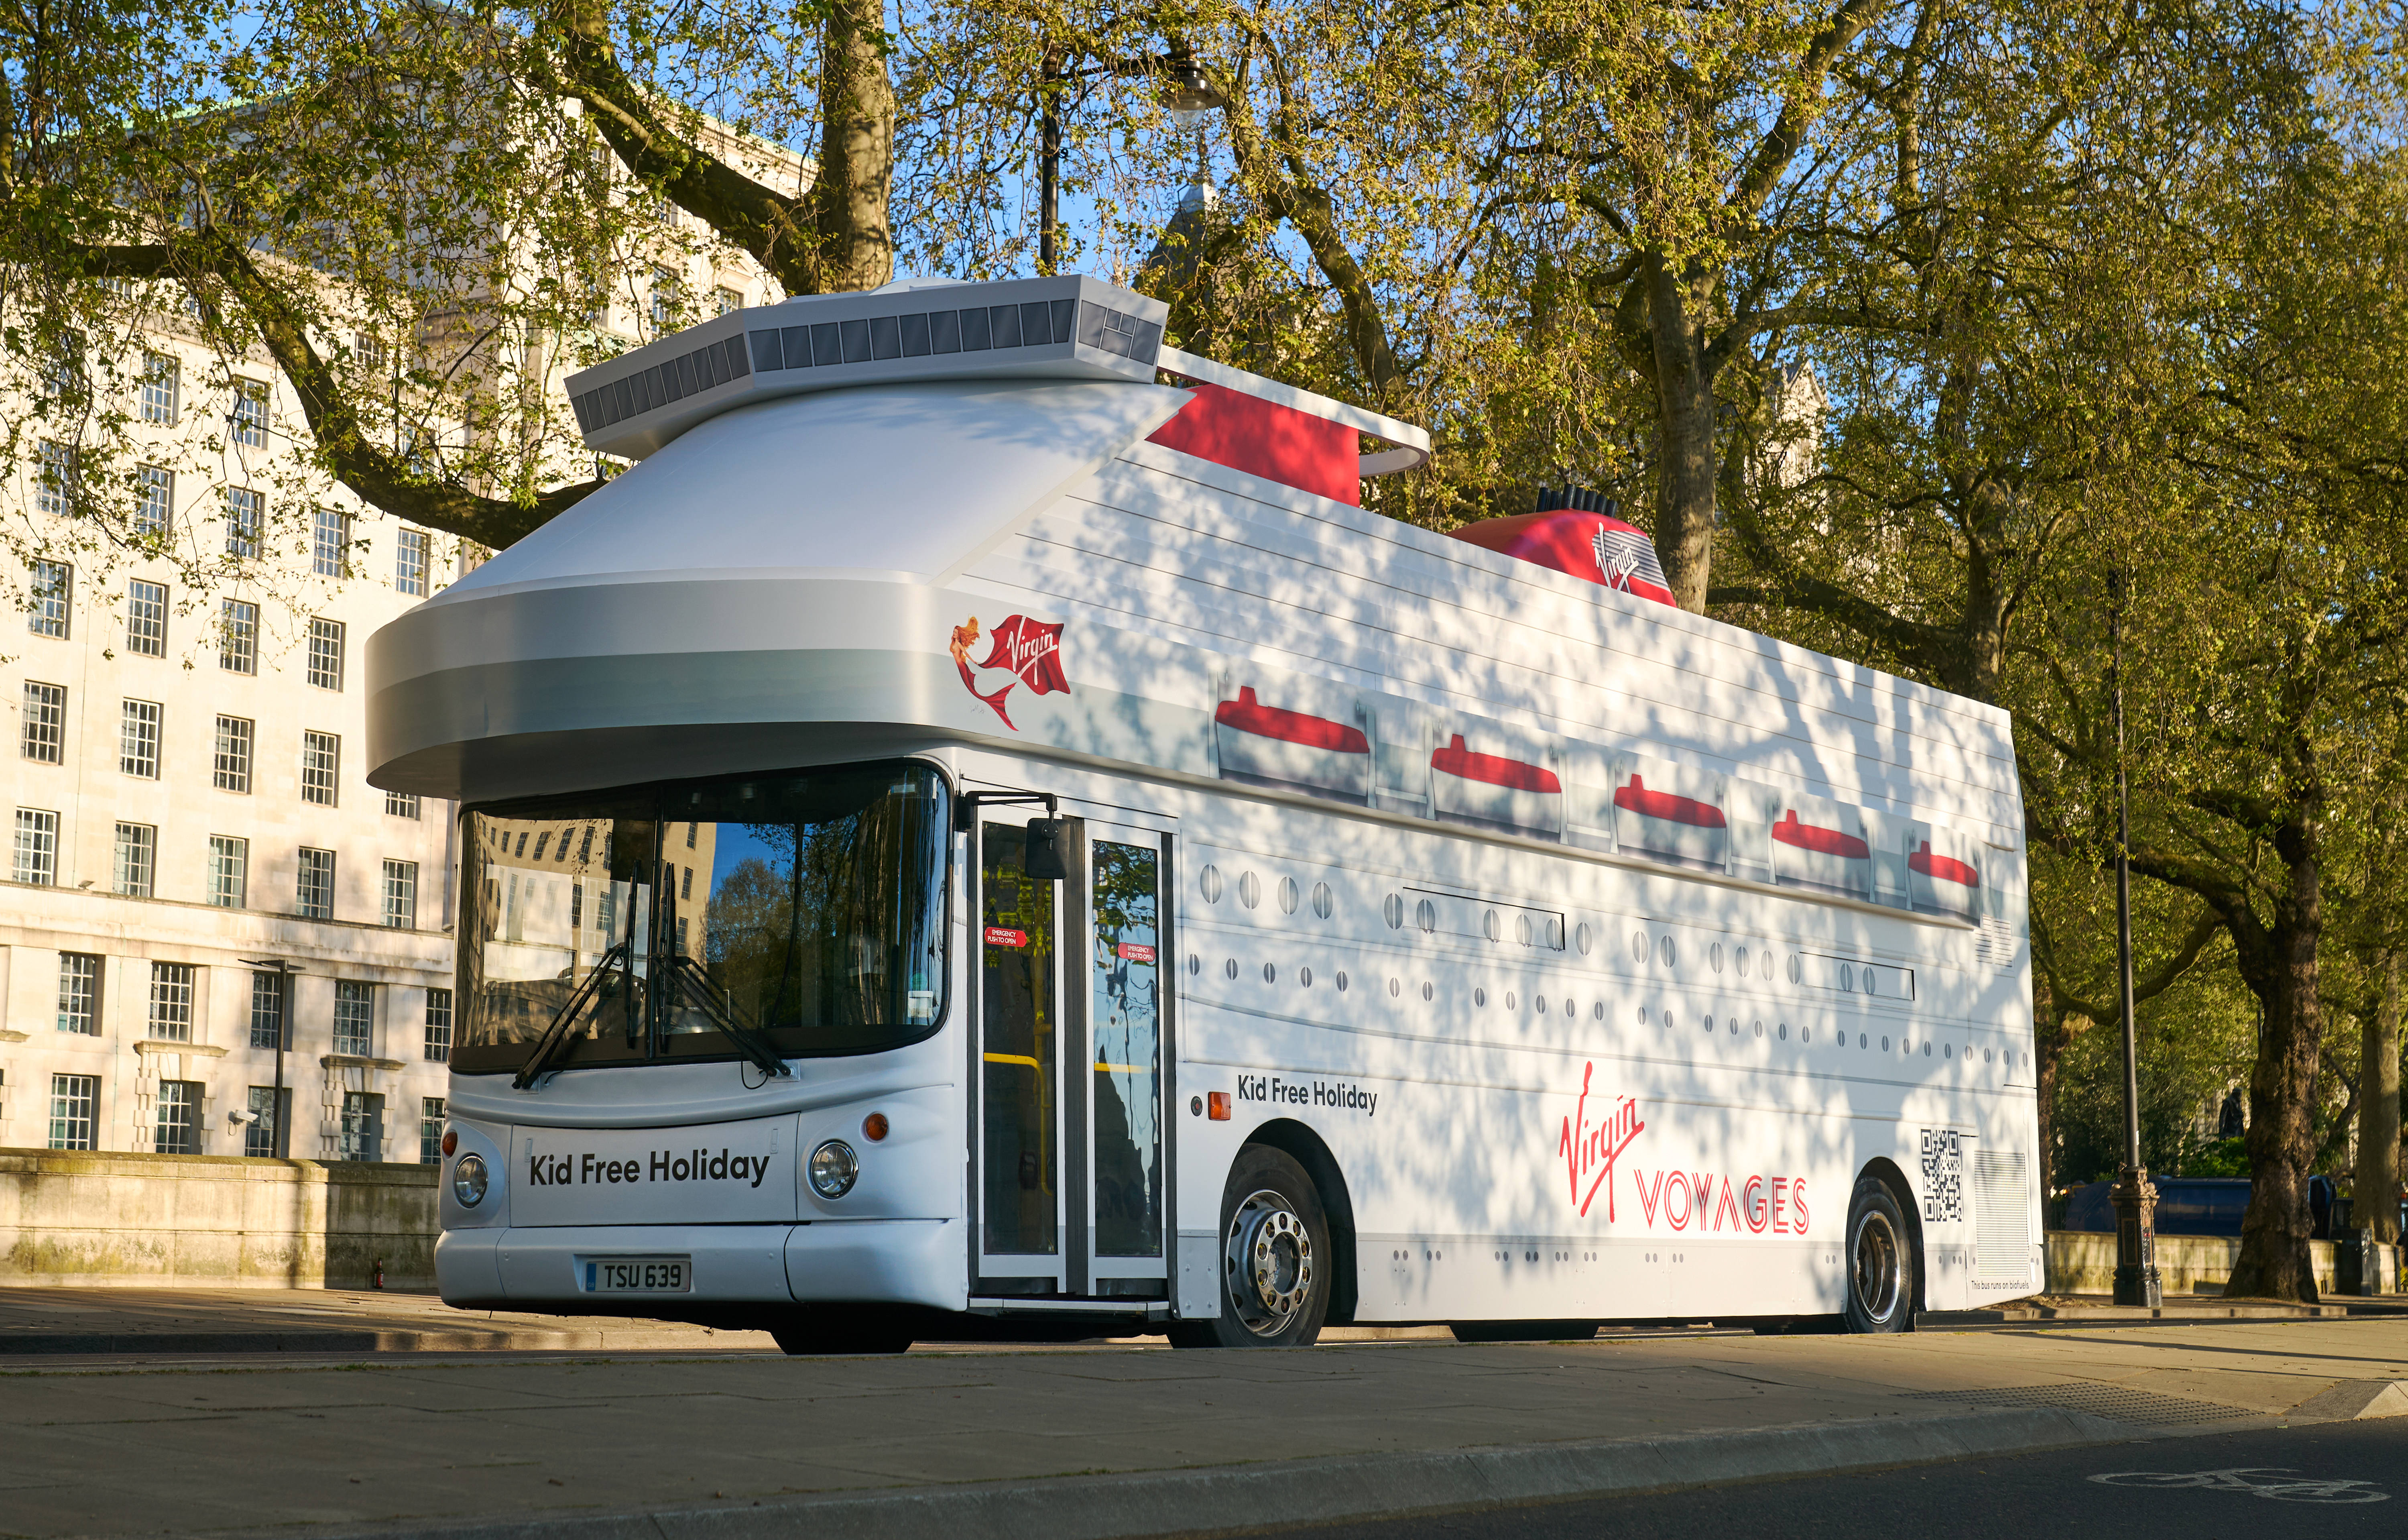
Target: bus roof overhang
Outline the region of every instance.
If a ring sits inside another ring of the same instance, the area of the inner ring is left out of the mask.
[[[1008,536],[1172,417],[1190,398],[1184,391],[1146,383],[1013,380],[924,381],[777,397],[742,406],[696,425],[583,501],[374,635],[368,646],[370,780],[382,787],[456,799],[494,794],[503,783],[476,770],[513,761],[508,740],[550,743],[549,759],[624,731],[747,730],[793,719],[776,698],[800,655],[833,645],[825,626],[837,591],[885,594],[872,607],[901,612],[925,602]],[[784,659],[754,680],[743,659]]]

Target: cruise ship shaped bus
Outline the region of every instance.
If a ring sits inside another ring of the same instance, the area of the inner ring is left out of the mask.
[[[788,1350],[892,1350],[922,1338],[1165,1333],[1182,1346],[1298,1345],[1333,1324],[1450,1323],[1465,1337],[1558,1335],[1610,1321],[1840,1318],[1866,1332],[2039,1289],[2041,1227],[2022,814],[2003,712],[1673,609],[1646,538],[1590,491],[1549,491],[1535,511],[1441,535],[1365,512],[1359,487],[1427,458],[1420,428],[1166,347],[1160,303],[1082,276],[964,284],[934,280],[732,311],[570,379],[587,444],[636,463],[575,508],[378,633],[370,645],[372,782],[464,804],[459,974],[437,1264],[443,1297],[461,1305],[643,1315],[767,1328]]]

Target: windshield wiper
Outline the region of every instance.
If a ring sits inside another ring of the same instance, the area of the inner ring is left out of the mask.
[[[756,1029],[743,1023],[738,1015],[734,1000],[694,960],[679,954],[668,957],[668,971],[681,990],[710,1017],[740,1052],[773,1078],[790,1077],[792,1072],[777,1047]]]
[[[629,991],[633,991],[633,971],[628,960],[629,943],[621,942],[608,950],[555,1013],[530,1055],[513,1078],[513,1088],[527,1090],[548,1067],[550,1062],[574,1039],[570,1028],[578,1018],[581,1005],[598,993],[615,962],[627,972]]]

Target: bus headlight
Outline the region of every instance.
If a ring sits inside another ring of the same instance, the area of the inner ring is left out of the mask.
[[[821,1144],[810,1155],[808,1169],[810,1185],[821,1197],[832,1201],[842,1197],[852,1189],[858,1176],[859,1167],[855,1151],[846,1142],[832,1139]]]
[[[488,1189],[488,1173],[486,1164],[480,1155],[470,1153],[460,1158],[453,1168],[452,1187],[457,1202],[464,1207],[473,1208],[481,1202]]]

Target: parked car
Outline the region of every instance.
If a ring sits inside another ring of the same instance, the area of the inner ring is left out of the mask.
[[[2152,1179],[2158,1192],[2154,1229],[2160,1235],[2239,1236],[2253,1183],[2246,1178],[2156,1177]],[[2116,1225],[2110,1195],[2113,1182],[2100,1181],[2072,1189],[2066,1201],[2064,1229],[2078,1231],[2113,1232]],[[2314,1239],[2330,1239],[2337,1194],[2335,1183],[2325,1175],[2310,1177],[2310,1202]]]

